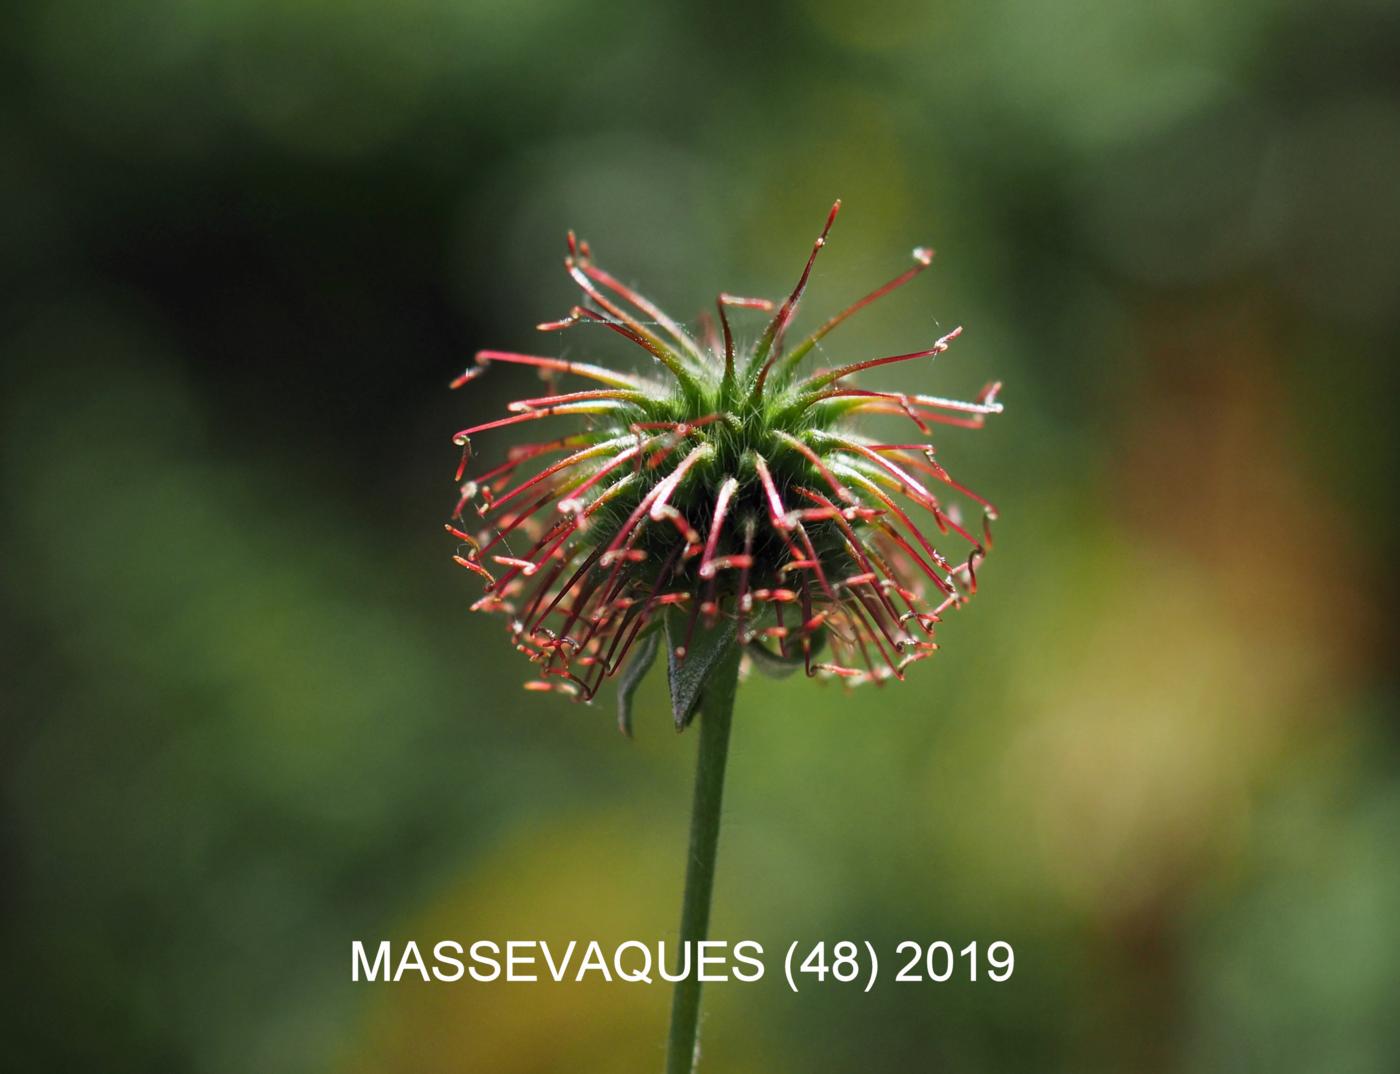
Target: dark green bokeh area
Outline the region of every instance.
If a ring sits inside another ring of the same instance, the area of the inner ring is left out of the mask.
[[[703,1071],[1389,1071],[1400,1062],[1400,759],[1384,622],[1394,605],[1393,342],[1400,323],[1400,17],[1383,2],[849,4],[295,0],[51,0],[11,15],[0,41],[0,432],[3,436],[3,1038],[12,1069],[248,1073],[649,1071],[661,1068],[668,996],[663,985],[352,985],[351,939],[669,939],[676,930],[695,737],[674,735],[659,675],[641,688],[636,743],[616,735],[611,690],[590,708],[520,690],[530,671],[495,621],[466,613],[479,591],[440,529],[455,499],[453,434],[539,382],[502,366],[455,394],[445,386],[481,346],[635,362],[605,331],[534,334],[575,300],[559,264],[565,228],[578,229],[607,268],[688,319],[723,291],[776,296],[790,287],[834,196],[845,202],[799,319],[807,327],[902,268],[917,243],[938,248],[933,270],[823,342],[830,363],[918,349],[957,323],[967,331],[947,355],[866,382],[964,397],[1001,378],[1007,412],[981,432],[940,431],[940,460],[1003,509],[978,598],[941,628],[942,651],[900,686],[863,692],[755,677],[739,690],[714,932],[764,943],[771,966],[765,982],[707,989]],[[1009,984],[896,985],[815,987],[788,994],[777,958],[791,939],[1011,941],[1018,965]]]

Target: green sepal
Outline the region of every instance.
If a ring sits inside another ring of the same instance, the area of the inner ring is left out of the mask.
[[[667,615],[669,685],[671,694],[673,717],[677,731],[683,731],[694,718],[706,680],[737,643],[737,629],[734,622],[723,618],[711,629],[698,619],[691,627],[690,613],[671,606]],[[683,660],[676,657],[677,648],[684,645],[688,629],[691,635],[689,647]]]
[[[799,651],[786,656],[773,651],[760,641],[754,639],[745,648],[745,652],[749,655],[754,666],[767,675],[776,678],[785,678],[800,668],[805,667],[807,657]],[[814,657],[825,648],[826,632],[822,627],[811,636],[811,653]]]
[[[661,629],[651,629],[639,640],[638,647],[623,671],[618,687],[618,728],[627,737],[632,738],[632,703],[636,691],[655,661],[662,633]]]

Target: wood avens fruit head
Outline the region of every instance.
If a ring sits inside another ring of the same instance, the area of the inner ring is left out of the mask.
[[[509,404],[508,415],[459,431],[461,494],[447,531],[460,543],[455,561],[481,577],[487,589],[472,609],[503,614],[515,647],[537,666],[531,689],[559,690],[585,701],[632,659],[621,689],[624,731],[630,693],[661,647],[668,647],[672,673],[707,649],[736,642],[763,669],[838,678],[849,685],[904,678],[905,668],[935,651],[935,625],[976,591],[978,567],[989,545],[994,506],[955,481],[936,459],[929,437],[934,425],[976,428],[1001,409],[993,382],[970,402],[855,384],[858,373],[941,355],[962,330],[954,329],[922,350],[803,372],[816,345],[847,318],[924,271],[933,252],[919,247],[912,266],[790,345],[789,328],[839,207],[836,202],[792,292],[780,303],[723,294],[693,332],[595,264],[588,244],[569,236],[565,265],[584,297],[565,319],[538,326],[547,333],[582,325],[604,326],[649,353],[651,371],[640,374],[560,358],[487,350],[453,385],[460,388],[496,363],[536,366],[549,381],[541,394]],[[475,439],[507,426],[539,422],[568,426],[573,430],[508,449],[503,460],[476,471]],[[882,443],[853,429],[859,415],[899,415],[918,431],[910,442]],[[761,311],[765,326],[751,343],[735,336],[731,310]],[[677,702],[676,721],[683,726],[694,704]],[[968,504],[983,514],[980,526],[963,520]],[[567,377],[593,383],[579,391],[558,383]]]

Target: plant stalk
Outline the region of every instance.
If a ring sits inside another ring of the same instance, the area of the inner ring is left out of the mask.
[[[707,939],[712,898],[726,763],[739,669],[740,646],[735,643],[714,668],[699,701],[699,744],[677,962],[678,970],[687,943],[691,946],[690,973],[675,983],[667,1051],[666,1074],[691,1074],[696,1067],[701,987],[696,963],[699,942]]]

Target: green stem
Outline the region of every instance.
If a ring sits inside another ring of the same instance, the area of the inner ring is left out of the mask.
[[[692,1074],[696,1061],[701,985],[696,963],[699,942],[707,939],[713,887],[726,762],[737,683],[741,647],[734,643],[713,669],[699,702],[699,742],[688,856],[677,959],[679,964],[686,944],[691,944],[690,973],[675,984],[667,1052],[666,1074]]]

